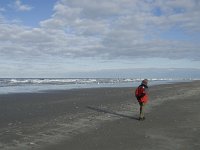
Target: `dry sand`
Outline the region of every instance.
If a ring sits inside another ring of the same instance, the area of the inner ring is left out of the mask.
[[[146,107],[146,121],[137,121],[139,107],[133,93],[136,88],[111,88],[89,89],[58,91],[49,91],[42,93],[10,94],[0,95],[0,149],[5,150],[27,150],[31,149],[50,150],[127,150],[199,150],[200,148],[200,99],[200,80],[194,82],[182,83],[154,86],[150,88],[150,100]]]

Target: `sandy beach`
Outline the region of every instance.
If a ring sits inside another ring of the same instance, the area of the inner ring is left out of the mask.
[[[150,86],[150,100],[145,109],[146,115],[146,121],[137,121],[138,116],[139,106],[134,96],[134,92],[135,88],[107,88],[85,89],[54,91],[48,91],[41,93],[0,94],[0,149],[5,150],[83,150],[157,150],[200,150],[200,99],[200,81],[194,81],[181,83]]]

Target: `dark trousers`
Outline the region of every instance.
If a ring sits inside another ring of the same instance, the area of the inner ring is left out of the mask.
[[[144,118],[144,109],[145,103],[141,102],[139,102],[140,108],[140,118]]]

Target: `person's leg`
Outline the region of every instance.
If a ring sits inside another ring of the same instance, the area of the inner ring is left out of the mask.
[[[140,103],[140,115],[139,120],[144,120],[145,119],[144,114],[144,103],[140,102],[139,105]]]

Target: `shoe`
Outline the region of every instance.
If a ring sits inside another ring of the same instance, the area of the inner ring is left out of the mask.
[[[138,120],[140,121],[144,118],[141,117],[139,117]]]
[[[138,120],[141,121],[145,120],[147,118],[143,117],[139,117]]]

